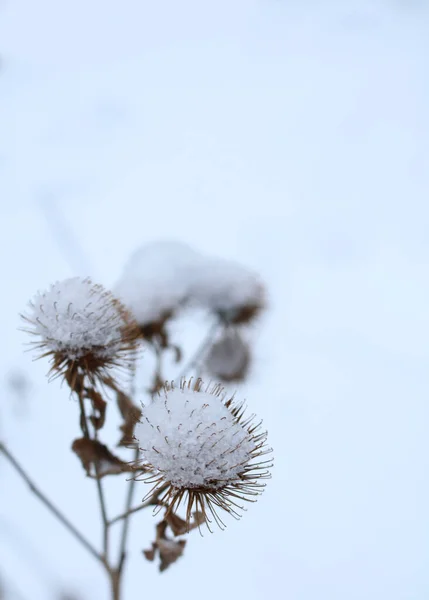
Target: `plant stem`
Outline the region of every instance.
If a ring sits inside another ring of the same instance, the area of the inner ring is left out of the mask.
[[[126,556],[126,548],[129,530],[130,515],[130,511],[133,499],[136,481],[133,478],[129,484],[128,489],[125,506],[125,513],[126,515],[123,520],[123,525],[121,538],[120,545],[118,567],[119,578],[122,572],[123,567]],[[134,459],[135,463],[138,459],[139,453],[139,449],[140,448],[136,447],[134,453]]]
[[[182,368],[182,375],[179,377],[181,378],[190,376],[190,371],[199,365],[203,358],[206,352],[213,342],[216,333],[217,333],[219,327],[219,323],[216,319],[213,323],[209,329],[208,333],[197,348],[197,349],[190,359],[186,366]]]
[[[86,415],[83,395],[81,390],[76,394],[78,395],[80,410],[81,415],[80,416],[80,420],[81,428],[85,438],[90,438],[89,432]]]
[[[92,545],[77,529],[43,493],[38,488],[15,458],[2,442],[0,442],[0,450],[8,461],[29,487],[30,489],[63,525],[96,559],[104,564],[103,558]]]
[[[118,521],[126,519],[131,515],[137,512],[150,506],[158,506],[159,504],[158,499],[161,494],[168,488],[168,484],[165,484],[150,498],[145,502],[134,508],[130,508],[125,512],[117,516],[109,521],[109,525],[112,525]]]
[[[96,470],[96,477],[97,491],[99,502],[103,525],[103,554],[106,561],[108,560],[109,542],[109,527],[106,508],[106,504],[104,496],[104,492],[100,477],[99,476],[98,467]]]
[[[108,561],[109,541],[109,528],[106,505],[103,488],[99,471],[99,467],[96,461],[94,461],[94,465],[96,473],[96,486],[102,520],[103,530],[103,556],[107,564]],[[84,399],[81,386],[78,393],[79,402],[81,414],[81,422],[84,438],[91,439],[90,436],[87,417],[84,403]],[[94,428],[94,440],[97,437],[95,427]]]
[[[121,596],[120,592],[121,580],[121,573],[117,570],[110,572],[110,577],[111,587],[112,597],[111,595],[112,600],[120,600]]]

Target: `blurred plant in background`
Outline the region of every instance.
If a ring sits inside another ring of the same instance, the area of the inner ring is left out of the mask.
[[[271,449],[266,446],[266,435],[253,415],[247,417],[244,404],[225,392],[222,382],[241,382],[250,374],[251,348],[248,338],[249,326],[256,321],[266,304],[264,287],[258,277],[243,266],[221,259],[204,256],[178,242],[158,242],[140,248],[127,263],[113,293],[87,278],[76,277],[55,283],[46,291],[36,295],[23,318],[39,357],[51,359],[50,379],[62,378],[77,401],[81,435],[72,442],[71,448],[80,460],[86,476],[95,480],[103,534],[101,551],[47,498],[15,458],[4,442],[0,442],[0,451],[39,498],[82,545],[104,568],[110,580],[112,600],[120,600],[131,518],[136,512],[150,507],[163,516],[156,526],[155,540],[143,554],[149,562],[158,557],[161,572],[183,555],[186,541],[182,536],[197,528],[225,527],[221,512],[239,518],[245,501],[255,501],[269,475]],[[196,351],[186,362],[180,339],[172,339],[170,324],[193,311],[205,311],[210,325]],[[103,485],[104,476],[125,475],[125,507],[123,512],[112,517],[109,513],[107,495]],[[100,438],[108,416],[113,419],[112,405],[115,401],[118,406],[120,437],[115,451]],[[144,369],[148,350],[154,357],[148,400],[144,402],[136,384],[136,368]],[[141,503],[133,506],[134,492],[142,479],[152,484]],[[175,364],[182,365],[180,374],[165,373],[166,353],[172,354]],[[119,538],[112,538],[112,529],[116,524],[121,530]]]

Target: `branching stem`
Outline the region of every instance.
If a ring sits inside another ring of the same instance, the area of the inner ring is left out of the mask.
[[[127,494],[125,506],[125,516],[123,520],[123,524],[121,537],[120,544],[118,564],[117,571],[118,569],[119,576],[121,576],[124,564],[126,557],[126,549],[127,545],[130,521],[130,511],[133,499],[135,488],[136,479],[132,479],[129,484]],[[139,451],[138,446],[134,452],[134,461],[138,461]],[[112,522],[111,521],[107,524],[110,526]]]
[[[96,559],[104,564],[103,558],[93,546],[75,526],[71,522],[40,490],[28,475],[24,469],[8,449],[4,443],[0,442],[0,450],[11,465],[29,487],[30,489],[48,509],[63,525]]]
[[[107,564],[108,563],[109,541],[109,529],[106,504],[103,487],[100,475],[98,462],[94,462],[94,465],[96,473],[96,481],[97,493],[102,521],[103,533],[103,556]],[[91,439],[89,431],[88,423],[82,391],[81,390],[78,394],[81,413],[81,420],[82,428],[85,438]],[[94,426],[94,439],[97,438],[96,430]],[[81,386],[80,390],[84,389]]]
[[[160,506],[159,498],[162,494],[168,488],[168,484],[165,484],[155,493],[145,502],[133,508],[130,508],[125,512],[117,516],[109,521],[109,525],[112,525],[117,522],[126,519],[131,515],[143,509],[147,508],[151,506]]]
[[[169,484],[164,485],[151,496],[148,500],[133,508],[132,503],[135,490],[135,479],[130,481],[127,491],[124,512],[109,520],[107,513],[106,501],[98,464],[94,461],[98,499],[102,521],[103,539],[103,549],[100,553],[69,520],[39,489],[16,459],[7,448],[4,443],[0,442],[0,451],[15,470],[38,498],[63,525],[97,561],[103,565],[109,577],[111,589],[111,600],[121,600],[121,584],[128,542],[131,516],[135,513],[151,506],[161,507],[163,504],[160,498],[167,489]],[[215,321],[183,371],[183,376],[190,376],[193,369],[200,367],[207,351],[212,344],[220,325],[219,321]],[[97,430],[95,426],[92,437],[89,427],[89,420],[86,413],[83,379],[80,379],[77,386],[71,386],[78,396],[80,411],[80,426],[84,437],[89,440],[97,440]],[[122,520],[122,530],[119,543],[119,555],[117,565],[110,563],[109,556],[110,527]],[[162,381],[162,358],[163,348],[155,345],[156,359],[156,365],[154,387]],[[139,451],[136,447],[134,461],[138,460]],[[95,421],[91,419],[94,426]]]
[[[191,375],[191,370],[197,367],[199,367],[208,349],[209,349],[213,342],[220,325],[216,319],[213,323],[209,329],[207,334],[198,347],[188,362],[185,367],[182,368],[182,373],[180,377],[181,378],[185,377],[189,378]]]

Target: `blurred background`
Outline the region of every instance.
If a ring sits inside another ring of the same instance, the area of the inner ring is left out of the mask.
[[[114,286],[127,258],[141,244],[161,239],[183,241],[205,253],[237,260],[261,273],[269,294],[269,309],[254,330],[255,363],[249,380],[237,390],[268,427],[276,461],[266,492],[239,522],[229,520],[227,531],[206,535],[190,534],[185,556],[162,575],[140,555],[153,537],[154,522],[148,513],[135,516],[124,599],[174,596],[181,598],[287,598],[291,600],[426,600],[429,596],[429,440],[428,436],[429,230],[429,3],[423,0],[216,0],[104,1],[4,0],[0,5],[0,166],[1,377],[0,434],[42,488],[95,541],[99,535],[94,486],[69,448],[78,431],[76,405],[59,383],[46,383],[47,364],[26,353],[18,316],[34,293],[61,278],[87,274],[106,286]],[[0,462],[0,577],[8,600],[91,599],[109,597],[104,574],[42,506],[2,458]],[[193,346],[195,330],[179,322],[177,335]]]

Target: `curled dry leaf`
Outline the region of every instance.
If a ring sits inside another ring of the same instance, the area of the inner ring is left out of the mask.
[[[159,569],[162,573],[182,555],[186,544],[186,540],[176,540],[167,536],[166,531],[169,526],[175,536],[182,535],[199,526],[205,522],[204,515],[198,511],[193,512],[193,521],[189,524],[176,514],[171,513],[166,515],[164,519],[156,526],[156,539],[152,544],[151,548],[143,551],[145,558],[149,561],[154,561],[158,552],[160,560]]]
[[[158,553],[160,559],[159,568],[160,572],[163,572],[181,556],[183,555],[184,548],[186,544],[186,540],[179,540],[177,541],[170,538],[164,538],[152,543],[152,549],[143,550],[144,555],[147,560],[153,562]]]
[[[151,322],[139,325],[141,335],[143,339],[149,342],[155,341],[159,344],[161,348],[167,348],[169,344],[168,334],[165,328],[166,322],[173,316],[173,311],[167,311],[161,315],[159,319]]]
[[[94,427],[94,428],[98,430],[102,428],[105,422],[106,413],[107,405],[106,401],[102,398],[101,394],[93,388],[85,388],[85,394],[87,398],[91,400],[93,411],[93,415],[90,416],[90,419]]]
[[[176,541],[171,539],[162,539],[157,542],[160,559],[159,571],[162,572],[168,568],[172,564],[183,554],[184,548],[186,544],[186,540],[180,540]]]
[[[176,514],[171,512],[166,515],[165,519],[172,531],[175,536],[182,535],[192,530],[201,525],[205,523],[204,515],[199,511],[195,511],[193,514],[193,521],[189,524],[183,519]]]
[[[152,547],[151,549],[143,550],[143,553],[145,557],[148,561],[154,561],[156,553],[157,548],[157,544],[154,542],[152,543]]]
[[[124,421],[120,428],[123,434],[118,446],[130,446],[133,442],[135,425],[141,416],[141,409],[133,403],[131,399],[124,393],[119,391],[117,394],[117,404],[122,417]]]
[[[112,454],[106,445],[102,444],[96,440],[85,438],[79,438],[74,441],[72,445],[72,449],[80,459],[83,467],[89,477],[97,478],[97,469],[99,478],[109,475],[120,474],[124,472],[132,471],[133,467]]]

